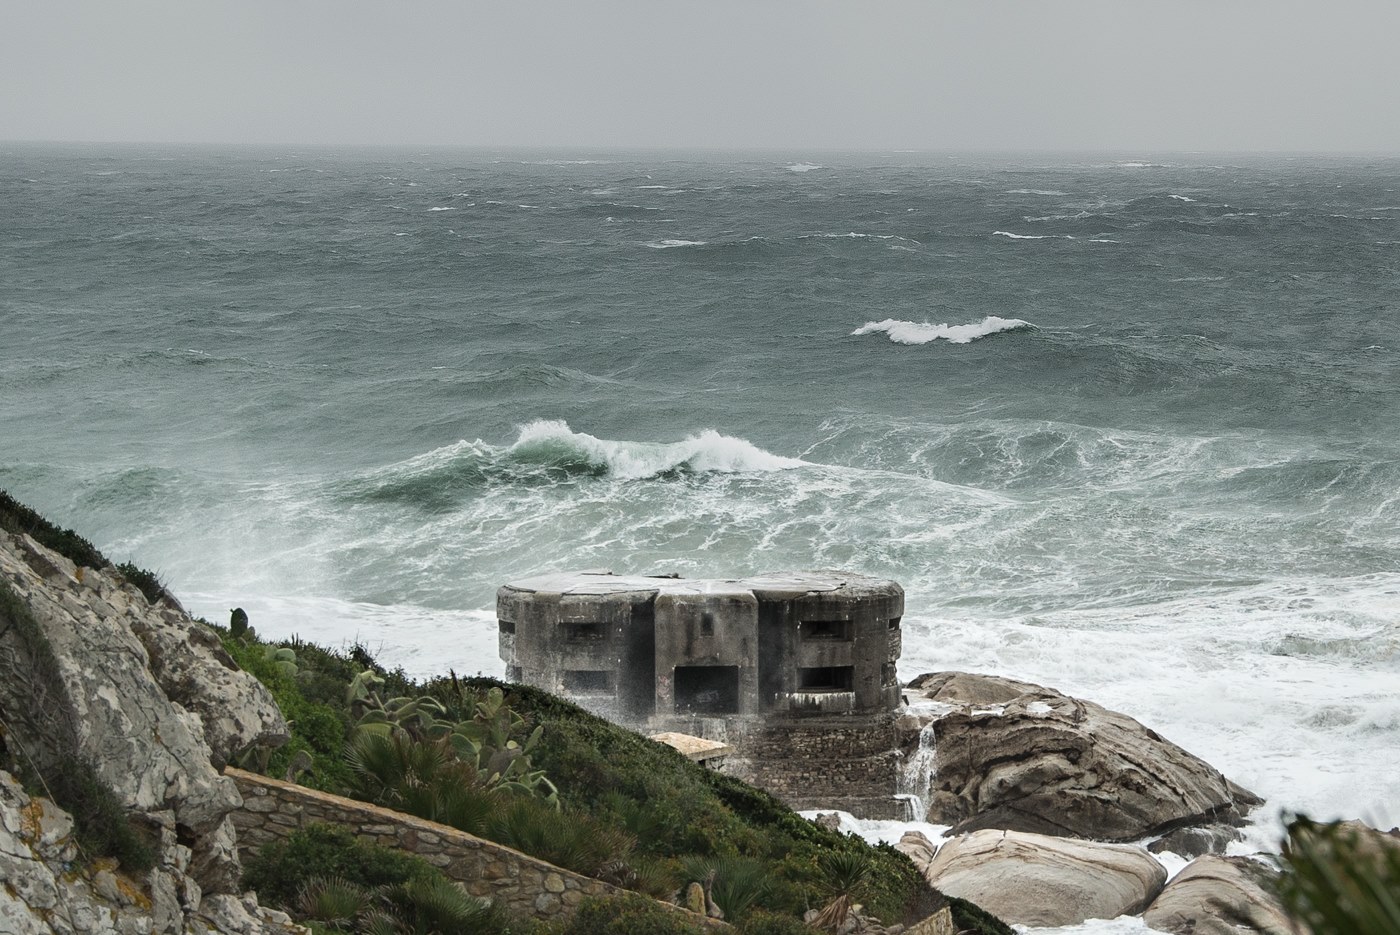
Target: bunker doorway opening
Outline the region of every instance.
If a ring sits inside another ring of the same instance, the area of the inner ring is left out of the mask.
[[[675,668],[675,709],[677,714],[721,715],[739,713],[739,668],[735,666],[683,666]]]

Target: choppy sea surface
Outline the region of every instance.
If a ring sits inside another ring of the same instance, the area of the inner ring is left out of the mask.
[[[364,642],[412,672],[503,672],[495,653],[493,591],[505,580],[543,570],[588,567],[720,576],[777,569],[846,568],[898,579],[908,591],[903,677],[951,667],[1034,680],[1132,714],[1270,800],[1268,808],[1395,823],[1400,806],[1400,160],[1248,156],[619,153],[0,145],[0,486],[109,551],[160,572],[193,611],[219,621],[242,605],[263,634]]]

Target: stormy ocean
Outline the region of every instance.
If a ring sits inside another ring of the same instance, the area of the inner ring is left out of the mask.
[[[953,667],[1030,679],[1130,713],[1283,809],[1396,823],[1400,808],[1400,159],[1246,156],[622,153],[4,145],[0,150],[0,486],[110,552],[160,572],[192,611],[222,622],[239,605],[263,634],[365,643],[413,673],[503,671],[495,652],[493,591],[511,577],[567,567],[720,576],[779,569],[844,568],[899,579],[908,595],[901,677]]]

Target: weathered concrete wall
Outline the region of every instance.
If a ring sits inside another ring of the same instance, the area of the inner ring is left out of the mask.
[[[889,716],[814,718],[751,726],[737,736],[732,730],[728,739],[737,752],[724,758],[718,769],[769,791],[794,810],[838,808],[868,819],[908,819],[910,806],[896,795],[905,758],[901,754],[895,716]]]
[[[285,838],[299,828],[316,822],[343,825],[364,840],[417,855],[440,869],[476,897],[489,899],[517,916],[550,919],[568,918],[584,896],[604,896],[626,892],[606,883],[565,870],[505,846],[433,822],[230,767],[224,773],[234,779],[243,797],[243,806],[233,814],[240,850],[245,859],[269,842]]]

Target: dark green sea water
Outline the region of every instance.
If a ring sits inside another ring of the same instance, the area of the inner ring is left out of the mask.
[[[900,579],[910,596],[902,676],[952,666],[1032,678],[1130,712],[1283,807],[1400,820],[1400,160],[1211,156],[980,157],[912,154],[719,154],[60,147],[0,145],[0,485],[115,554],[161,571],[194,610],[218,619],[242,604],[263,632],[367,641],[414,671],[496,671],[492,594],[502,581],[544,569],[586,567],[724,575],[785,568],[844,567]]]

